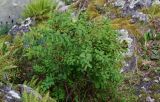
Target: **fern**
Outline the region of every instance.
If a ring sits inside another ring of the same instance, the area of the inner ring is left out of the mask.
[[[27,92],[24,92],[22,96],[22,98],[23,102],[55,102],[57,101],[49,97],[49,93],[47,93],[41,98],[43,99],[38,99],[38,98],[33,96],[32,94],[28,94]]]
[[[11,51],[7,51],[6,48],[8,47],[4,44],[5,40],[5,37],[2,37],[0,40],[0,75],[1,79],[5,71],[6,74],[6,72],[10,72],[11,68],[12,69],[17,67],[14,65],[14,58],[13,60]]]
[[[38,101],[43,102],[56,102],[56,100],[52,99],[49,94],[49,92],[45,93],[43,97],[41,98],[32,94],[33,93],[29,93],[29,95],[24,89],[24,92],[22,94],[22,98],[23,102],[40,102]],[[27,82],[28,81],[23,82],[25,83],[23,84],[31,87],[36,90],[37,94],[40,93],[41,93],[39,86],[39,83],[41,83],[37,81],[39,80],[34,77],[32,77],[31,81]]]

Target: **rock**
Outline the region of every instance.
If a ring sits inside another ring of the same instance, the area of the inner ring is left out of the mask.
[[[130,20],[130,24],[135,24],[137,21],[137,19],[133,18],[131,19]]]
[[[146,98],[146,102],[155,102],[155,99],[154,99],[149,96]]]
[[[114,5],[122,8],[122,16],[131,16],[133,20],[134,19],[139,19],[137,20],[147,22],[148,20],[148,16],[147,15],[142,13],[143,12],[140,12],[136,11],[140,8],[144,7],[148,7],[152,5],[152,1],[150,0],[126,0],[128,1],[122,0],[116,0],[114,4]]]
[[[132,9],[138,9],[145,6],[146,7],[148,7],[152,5],[152,0],[116,0],[114,4],[115,6],[123,8],[124,8],[127,4],[129,8]]]
[[[55,0],[55,3],[57,3],[56,9],[55,10],[59,12],[65,12],[69,9],[69,5],[66,5],[65,2],[64,2],[60,0]]]
[[[11,88],[10,86],[5,85],[1,85],[0,88],[0,97],[2,102],[21,102],[21,97],[19,93]]]
[[[114,4],[114,6],[123,8],[125,4],[125,1],[123,0],[116,0]]]
[[[59,8],[58,11],[59,12],[66,12],[69,8],[69,6],[63,6]]]
[[[160,4],[160,0],[154,0],[153,3],[153,5],[159,5]]]
[[[138,19],[140,21],[148,22],[149,18],[146,14],[144,14],[141,12],[135,11],[132,15],[133,20],[134,19]]]
[[[137,57],[135,56],[133,56],[130,60],[126,61],[126,65],[125,63],[124,66],[120,72],[123,73],[121,72],[125,72],[134,71],[137,67]]]
[[[147,82],[151,80],[150,78],[145,78],[142,80]]]
[[[19,24],[14,25],[9,31],[8,34],[14,36],[18,34],[22,34],[30,31],[30,27],[35,24],[35,20],[32,18],[28,18],[26,19],[22,22]]]
[[[127,30],[123,29],[119,30],[118,31],[119,35],[119,39],[121,43],[126,42],[127,44],[127,52],[123,54],[125,55],[123,56],[131,57],[132,56],[134,51],[133,38],[130,37]]]
[[[154,82],[159,83],[159,80],[154,80]]]
[[[142,86],[141,88],[144,92],[148,92],[147,91],[146,87]]]
[[[137,65],[137,60],[138,60],[137,56],[134,55],[135,47],[135,38],[130,37],[130,36],[127,30],[124,29],[118,30],[119,36],[118,40],[119,39],[122,45],[123,44],[124,44],[125,41],[125,47],[127,50],[127,51],[123,53],[123,55],[125,58],[129,58],[124,62],[123,67],[120,72],[120,73],[124,72],[133,71],[136,69]]]
[[[26,85],[21,84],[17,85],[17,87],[16,88],[12,88],[11,86],[1,83],[0,84],[0,102],[22,102],[22,96],[24,92],[25,92],[30,95],[34,96],[36,98],[40,101],[42,100],[42,96],[37,92],[30,87],[29,87]]]
[[[0,17],[0,22],[4,23],[2,24],[10,23],[14,23],[15,24],[16,23],[16,19],[20,18],[21,13],[23,10],[26,4],[27,4],[31,1],[29,0],[0,0],[0,14],[1,12]]]

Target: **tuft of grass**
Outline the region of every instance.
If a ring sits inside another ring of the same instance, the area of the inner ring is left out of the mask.
[[[25,17],[35,17],[40,18],[38,17],[42,18],[41,17],[45,18],[47,13],[49,13],[52,9],[54,6],[54,5],[53,1],[49,0],[32,0],[25,8],[25,9],[22,15]]]
[[[142,11],[143,12],[146,14],[148,14],[151,20],[152,19],[158,17],[160,17],[160,11],[159,13],[160,9],[160,5],[156,5],[156,4],[148,8],[143,8]]]

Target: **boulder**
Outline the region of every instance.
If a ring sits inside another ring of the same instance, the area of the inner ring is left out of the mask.
[[[30,0],[0,0],[0,14],[1,12],[0,16],[0,20],[1,24],[3,24],[10,23],[8,24],[12,23],[14,24],[16,23],[16,19],[20,18],[21,13],[23,10],[26,4],[30,2]]]
[[[18,87],[14,88],[9,85],[7,85],[5,84],[0,82],[0,102],[22,102],[22,95],[25,91],[28,95],[31,95],[35,97],[39,100],[41,101],[42,100],[42,96],[36,91],[34,90],[30,87],[26,85],[22,84],[17,85],[17,86]]]
[[[2,83],[1,82],[0,89],[0,101],[3,102],[21,102],[21,97],[19,93],[11,88],[11,86],[6,85]]]
[[[22,34],[30,31],[30,27],[34,25],[35,24],[35,20],[32,18],[28,18],[26,19],[19,24],[15,24],[9,31],[8,34],[14,36],[18,34],[21,34],[22,36]]]
[[[135,46],[136,48],[135,43],[135,38],[130,35],[127,30],[123,29],[119,30],[118,29],[119,39],[121,43],[122,45],[123,43],[123,47],[125,43],[125,48],[126,50],[123,54],[124,58],[128,59],[127,60],[123,62],[123,66],[120,72],[120,73],[125,72],[134,71],[137,67],[137,63],[138,57],[134,54],[135,50]]]

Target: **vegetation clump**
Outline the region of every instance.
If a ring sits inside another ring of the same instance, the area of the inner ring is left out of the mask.
[[[137,9],[150,16],[149,17],[149,21],[141,22],[136,17],[135,21],[131,16],[122,14],[123,12],[122,8],[116,7],[113,5],[114,1],[102,0],[76,0],[78,1],[70,0],[62,0],[56,8],[52,0],[32,0],[30,4],[27,5],[23,13],[23,17],[32,17],[36,19],[36,25],[31,27],[30,31],[22,35],[16,33],[14,37],[3,35],[8,32],[8,29],[0,27],[0,39],[0,80],[15,84],[26,84],[23,82],[32,82],[33,76],[36,79],[30,87],[37,89],[38,93],[42,94],[42,102],[103,102],[127,102],[144,101],[148,97],[152,97],[157,101],[160,95],[155,92],[159,92],[159,80],[160,50],[159,43],[160,45],[160,26],[159,28],[160,20],[159,5],[154,5],[148,8]],[[123,58],[122,53],[127,48],[133,48],[125,41],[121,44],[119,40],[120,38],[116,31],[120,31],[122,29],[126,30],[131,36],[129,39],[125,36],[127,40],[133,40],[134,51],[131,57]],[[36,102],[40,101],[38,98],[31,94],[25,92],[21,95],[24,102]],[[123,72],[119,70],[123,65],[127,68],[133,68],[133,72]],[[131,58],[137,58],[132,64]],[[152,83],[153,85],[146,86],[147,83]],[[154,94],[150,95],[146,92],[151,92]],[[123,64],[123,59],[127,62]],[[135,66],[132,65],[136,62]],[[65,9],[69,7],[69,9]]]
[[[116,50],[121,48],[117,39],[117,33],[111,28],[108,20],[104,19],[100,22],[96,22],[88,21],[86,16],[81,16],[77,22],[73,22],[68,13],[63,14],[55,13],[47,23],[46,21],[45,27],[40,28],[35,28],[30,32],[24,36],[22,42],[28,46],[22,50],[24,55],[27,58],[32,68],[33,73],[37,78],[42,80],[41,87],[44,90],[48,90],[52,91],[52,97],[54,97],[59,101],[103,101],[111,99],[116,99],[116,93],[117,87],[121,81],[121,76],[119,72],[120,61],[122,57],[121,56],[121,50]]]
[[[49,0],[32,0],[30,4],[28,4],[25,8],[25,10],[24,10],[22,15],[25,17],[36,17],[36,19],[41,20],[47,18],[48,18],[47,13],[48,13],[53,10],[54,5],[53,1]]]

